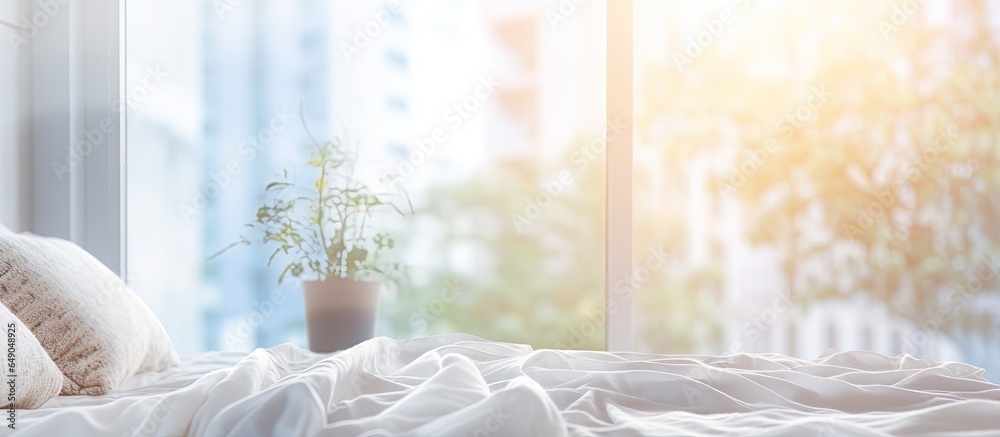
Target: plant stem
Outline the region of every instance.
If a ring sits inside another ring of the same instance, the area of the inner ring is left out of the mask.
[[[321,248],[326,256],[327,262],[326,274],[324,276],[328,277],[330,273],[334,271],[334,261],[330,255],[329,244],[326,238],[324,229],[325,215],[325,198],[324,194],[326,182],[326,155],[322,147],[315,138],[308,125],[304,113],[304,102],[300,102],[300,117],[307,134],[320,154],[322,162],[321,167],[321,184],[317,185],[318,197],[318,213],[317,224],[321,241]]]
[[[322,248],[327,259],[327,269],[328,275],[333,269],[334,261],[331,256],[324,229],[325,215],[325,199],[324,195],[326,180],[326,166],[324,161],[322,166],[320,183],[317,188],[318,190],[318,215],[317,224],[319,229],[320,237],[322,241]]]

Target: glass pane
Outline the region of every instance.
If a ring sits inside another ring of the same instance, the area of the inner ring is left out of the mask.
[[[128,230],[129,280],[160,316],[181,352],[238,349],[292,342],[306,346],[303,298],[299,279],[291,278],[279,287],[277,278],[291,261],[280,252],[271,267],[266,264],[277,246],[256,244],[262,235],[243,225],[256,219],[259,206],[282,195],[264,191],[269,182],[289,180],[311,188],[319,170],[308,165],[314,149],[306,124],[318,143],[341,141],[357,158],[351,178],[391,197],[405,212],[407,195],[415,213],[404,217],[387,210],[372,216],[365,226],[391,234],[396,242],[387,259],[406,265],[408,275],[396,286],[383,288],[377,334],[402,338],[448,332],[465,332],[495,340],[527,343],[539,347],[603,348],[603,275],[604,171],[602,141],[605,106],[605,2],[511,1],[316,1],[206,2],[189,0],[165,3],[129,1],[127,12],[128,83],[134,97],[128,112]],[[243,236],[255,242],[212,256]],[[315,278],[306,264],[301,279]]]
[[[997,281],[1000,209],[996,203],[999,123],[997,113],[1000,7],[993,2],[791,1],[702,1],[668,2],[637,0],[635,7],[637,135],[635,233],[637,256],[646,261],[648,250],[663,247],[671,258],[637,294],[636,337],[640,350],[685,353],[776,352],[811,358],[827,350],[863,349],[965,361],[987,368],[992,377],[1000,370],[1000,348],[995,347],[1000,311]]]

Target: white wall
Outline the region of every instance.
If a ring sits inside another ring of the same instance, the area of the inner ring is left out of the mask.
[[[27,103],[30,86],[27,73],[25,74],[28,50],[22,46],[18,54],[8,38],[8,33],[15,31],[8,26],[0,26],[0,98],[0,222],[16,231],[28,230],[31,217],[30,193],[26,184],[30,179],[31,158],[29,145],[30,119],[25,115],[30,113]],[[24,1],[2,1],[0,5],[0,20],[17,24],[25,13]]]

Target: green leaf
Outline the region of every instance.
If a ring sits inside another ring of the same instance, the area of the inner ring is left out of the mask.
[[[294,266],[294,264],[289,264],[282,272],[279,277],[278,283],[283,283],[286,276],[292,269]]]
[[[349,271],[353,268],[355,268],[363,262],[367,260],[369,252],[365,249],[356,246],[348,253],[347,262],[348,267]]]
[[[266,186],[265,191],[270,191],[274,189],[282,189],[290,186],[293,184],[286,182],[272,182]]]
[[[275,250],[269,258],[267,265],[270,266],[274,260],[277,255],[281,252],[283,248],[279,247],[279,248]]]

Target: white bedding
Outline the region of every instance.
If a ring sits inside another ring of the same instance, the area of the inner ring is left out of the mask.
[[[981,370],[967,365],[859,352],[827,354],[815,360],[799,360],[778,355],[682,356],[590,352],[534,351],[527,346],[490,342],[466,335],[449,335],[402,341],[378,338],[336,355],[318,355],[287,344],[246,354],[212,353],[183,358],[181,365],[166,372],[137,375],[106,397],[57,397],[38,410],[17,412],[18,435],[33,436],[76,435],[211,436],[382,435],[440,436],[699,435],[865,436],[902,435],[1000,435],[1000,387],[983,379]]]

